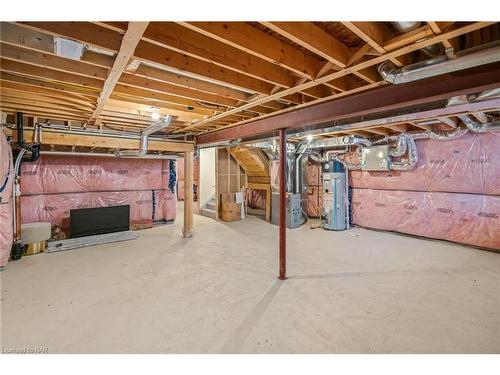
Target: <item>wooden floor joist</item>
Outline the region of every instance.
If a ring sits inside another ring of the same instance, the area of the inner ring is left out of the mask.
[[[3,90],[0,94],[9,111],[22,110],[44,118],[61,119],[66,114],[69,120],[86,118],[90,127],[98,127],[108,100],[119,102],[121,107],[134,106],[144,114],[143,108],[148,107],[147,113],[159,112],[177,117],[176,122],[166,132],[198,135],[222,130],[279,115],[390,84],[382,79],[377,70],[378,65],[387,61],[402,66],[428,59],[428,47],[441,44],[458,52],[471,47],[486,47],[500,38],[500,22],[422,22],[413,30],[407,32],[397,31],[390,22],[132,22],[0,22],[0,80],[11,89],[26,89],[26,98],[19,94],[19,108],[12,107],[12,95]],[[81,55],[71,58],[56,47],[63,38],[80,44]],[[46,104],[26,107],[26,100],[45,101],[54,94],[60,94],[52,117]],[[117,113],[112,120],[112,126],[131,127],[129,113]],[[65,95],[88,103],[68,103],[67,109],[59,108]],[[148,125],[146,121],[136,123],[139,129]],[[378,134],[386,133],[388,129],[379,129]],[[32,96],[45,96],[39,99]]]

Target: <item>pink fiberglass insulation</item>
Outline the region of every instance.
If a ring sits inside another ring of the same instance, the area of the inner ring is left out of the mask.
[[[250,189],[245,189],[244,191],[244,195],[245,205],[248,207],[258,209],[265,209],[266,207],[266,191],[264,190]]]
[[[302,203],[303,205],[303,209],[305,213],[308,217],[321,217],[322,215],[323,203],[323,199],[322,186],[308,186],[306,196],[303,195],[303,199]]]
[[[184,158],[178,158],[176,161],[176,166],[177,180],[179,181],[183,181],[184,179]]]
[[[278,160],[274,160],[276,161],[271,161],[270,174],[270,184],[272,189],[277,191],[278,189],[279,191],[279,172],[280,164]]]
[[[94,192],[77,193],[47,194],[22,196],[22,222],[26,223],[44,221],[50,222],[53,226],[60,226],[65,230],[69,229],[70,209],[102,207],[118,205],[130,205],[130,218],[131,222],[135,222],[145,220],[151,220],[153,217],[153,194],[155,194],[155,213],[154,220],[175,220],[176,216],[176,202],[174,198],[174,194],[169,190],[150,191],[151,190],[136,191]]]
[[[178,158],[176,161],[177,186],[177,200],[184,200],[184,158]],[[199,185],[199,158],[193,159],[193,181],[194,185]]]
[[[36,163],[23,163],[21,167],[21,190],[23,195],[51,193],[86,192],[95,191],[108,191],[158,189],[167,188],[162,185],[164,173],[164,164],[168,170],[168,161],[147,159],[128,159],[93,157],[69,157],[44,155]]]
[[[179,180],[177,183],[177,199],[180,200],[184,200],[184,182],[183,180]]]
[[[8,261],[10,254],[13,241],[13,221],[12,202],[0,204],[0,265],[1,267],[5,266]]]
[[[446,240],[498,250],[500,250],[500,196],[472,194],[429,192],[397,191],[365,189],[353,189],[352,208],[352,217],[353,223],[361,226],[410,234],[426,237]]]
[[[458,192],[500,195],[500,134],[490,133],[469,134],[458,139],[450,141],[424,140],[417,141],[419,160],[415,170],[405,171],[372,172],[356,170],[350,171],[350,178],[352,187],[380,189],[449,192]]]
[[[321,169],[321,164],[314,162],[310,159],[308,159],[306,168],[305,173],[305,179],[307,186],[307,191],[306,195],[303,195],[303,209],[308,217],[320,217],[322,214],[322,192]]]
[[[130,205],[130,218],[131,222],[146,220],[151,220],[153,213],[153,191],[142,191],[91,192],[79,193],[49,194],[22,196],[22,222],[26,223],[44,221],[50,222],[53,226],[60,226],[65,230],[69,228],[70,209],[102,207],[117,205]],[[170,220],[175,219],[175,208],[170,205],[166,205],[161,199],[156,201],[156,208],[161,206],[161,213],[155,220],[165,219],[168,216]],[[163,191],[154,193],[157,194],[165,192]],[[174,211],[170,212],[172,208]]]
[[[177,200],[174,193],[169,190],[162,190],[160,191],[155,191],[155,203],[156,201],[154,216],[154,220],[165,220],[169,221],[171,220],[175,220],[176,216],[177,206]]]
[[[3,131],[0,131],[0,266],[3,267],[7,262],[9,258],[13,240],[13,205],[12,194],[14,174],[13,164],[13,158],[12,151]]]

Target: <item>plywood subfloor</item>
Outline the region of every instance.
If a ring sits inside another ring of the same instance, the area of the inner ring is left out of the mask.
[[[361,229],[335,233],[306,227],[289,231],[289,279],[284,282],[277,281],[277,227],[251,216],[243,222],[225,223],[195,215],[195,237],[186,240],[181,238],[180,223],[139,232],[138,240],[60,253],[35,255],[9,265],[0,275],[2,284],[1,336],[3,348],[46,347],[50,353],[386,353],[443,353],[500,352],[500,254],[444,243]]]

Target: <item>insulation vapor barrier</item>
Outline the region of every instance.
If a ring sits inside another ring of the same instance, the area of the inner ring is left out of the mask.
[[[184,200],[184,158],[179,158],[176,160],[177,182],[177,200]],[[199,185],[199,158],[193,159],[193,184],[197,188]]]
[[[78,157],[42,156],[37,163],[23,163],[21,168],[22,212],[22,223],[48,221],[54,226],[60,226],[66,231],[69,226],[69,209],[123,205],[130,205],[131,222],[169,220],[174,220],[176,215],[175,185],[176,181],[171,181],[170,160],[138,159],[111,159],[95,157]]]
[[[350,184],[353,188],[352,209],[352,223],[365,227],[380,229],[457,242],[496,250],[500,248],[500,133],[485,133],[483,134],[469,134],[458,139],[449,141],[425,140],[417,140],[419,162],[414,170],[403,171],[372,172],[356,170],[350,171]]]
[[[353,189],[352,206],[352,217],[353,223],[366,227],[392,231],[438,239],[446,240],[493,249],[500,249],[500,196],[453,193],[398,191],[365,189]]]
[[[363,188],[422,191],[472,193],[492,195],[500,195],[500,133],[470,134],[452,141],[423,140],[416,140],[419,158],[419,162],[414,170],[406,171],[371,172],[356,170],[350,171],[351,185],[356,188]]]
[[[350,185],[352,189],[352,223],[363,227],[393,231],[425,237],[447,240],[496,250],[500,248],[500,134],[497,133],[469,134],[451,141],[427,140],[417,140],[419,161],[415,169],[407,171],[371,171],[349,170]],[[322,193],[320,164],[312,162],[309,158],[305,176],[309,188],[303,202],[303,209],[309,217],[317,217],[321,215],[323,198]],[[357,163],[356,151],[344,158],[350,163]]]
[[[13,164],[13,157],[11,148],[3,132],[0,129],[0,267],[3,267],[8,261],[13,240],[13,206],[12,193],[14,173]]]

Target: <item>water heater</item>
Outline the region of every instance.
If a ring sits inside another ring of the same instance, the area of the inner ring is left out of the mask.
[[[323,198],[323,228],[329,230],[343,230],[347,229],[348,221],[348,197],[347,174],[344,165],[340,162],[336,160],[331,160],[322,164]]]

